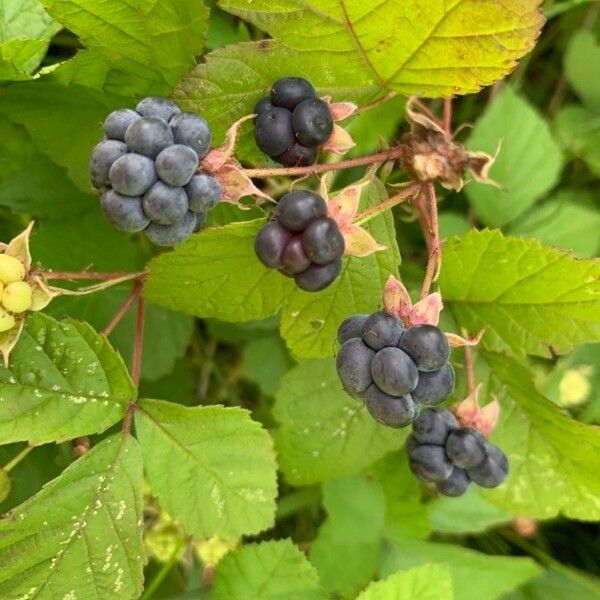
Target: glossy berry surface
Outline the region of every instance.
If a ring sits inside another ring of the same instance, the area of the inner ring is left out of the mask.
[[[292,112],[301,102],[311,98],[316,98],[316,93],[312,85],[306,79],[298,77],[285,77],[277,81],[272,87],[270,97],[271,101],[274,106],[285,108]]]
[[[282,255],[281,263],[285,273],[288,275],[295,275],[301,273],[310,267],[311,261],[304,248],[302,236],[298,235],[289,241]]]
[[[500,449],[493,445],[486,442],[485,446],[486,456],[484,460],[480,465],[468,469],[467,472],[472,481],[485,488],[493,488],[502,484],[508,476],[509,467],[507,457]]]
[[[259,115],[274,107],[271,101],[270,96],[269,97],[265,97],[258,101],[254,108],[253,112],[258,116]]]
[[[445,444],[447,454],[453,464],[463,469],[466,469],[478,466],[486,459],[486,451],[485,440],[479,431],[472,428],[461,428],[454,431],[450,432]]]
[[[454,468],[446,456],[444,449],[442,447],[433,445],[419,445],[409,453],[409,465],[414,475],[422,481],[435,483],[443,481],[450,476]]]
[[[420,371],[419,378],[417,386],[413,392],[413,396],[415,400],[426,406],[434,406],[446,400],[454,392],[455,378],[454,369],[450,363],[446,363],[442,368],[435,371],[428,372]]]
[[[445,496],[454,497],[462,496],[467,490],[471,482],[471,481],[466,472],[462,469],[455,466],[452,470],[451,474],[445,479],[436,483],[436,487],[439,492]]]
[[[413,436],[422,444],[444,446],[449,433],[458,427],[456,419],[452,413],[446,409],[428,408],[420,413],[413,424]]]
[[[155,166],[158,177],[164,182],[173,186],[184,186],[188,184],[197,170],[198,166],[198,156],[194,150],[187,146],[179,144],[174,144],[165,149],[156,157]]]
[[[17,281],[6,284],[1,295],[1,303],[4,308],[5,309],[14,314],[20,314],[30,309],[33,301],[32,293],[33,291],[29,283],[22,281]]]
[[[256,121],[255,130],[255,140],[260,150],[269,156],[274,157],[280,156],[283,153],[294,143],[295,139],[291,119],[291,114],[289,110],[282,108],[275,107],[259,115]]]
[[[345,248],[344,238],[340,232],[337,223],[332,218],[322,218],[311,223],[305,230],[303,234],[303,241],[306,252],[312,262],[318,265],[326,265],[338,259],[343,255]]]
[[[338,374],[345,390],[351,395],[355,396],[364,392],[372,385],[373,381],[371,373],[371,363],[376,353],[368,347],[360,338],[352,338],[344,343],[341,347],[336,358],[336,365]]]
[[[450,348],[448,340],[446,336],[439,328],[432,325],[417,325],[407,329],[403,334],[398,346],[410,356],[416,364],[419,371],[434,371],[441,368],[448,360],[450,353]]]
[[[381,391],[376,384],[372,384],[367,390],[364,395],[364,400],[368,410],[372,417],[378,422],[389,427],[396,428],[401,428],[410,424],[414,419],[416,412],[416,406],[411,396],[407,395],[399,397],[389,395]]]
[[[180,187],[174,187],[158,181],[147,191],[143,198],[143,211],[150,220],[161,225],[171,225],[181,220],[187,212],[189,207],[186,192]]]
[[[190,113],[178,113],[169,122],[174,138],[174,143],[187,146],[195,152],[199,160],[205,157],[209,150],[212,142],[212,135],[210,129],[206,120],[198,115]]]
[[[287,194],[280,199],[275,210],[279,221],[286,229],[295,232],[301,232],[316,220],[327,216],[327,206],[322,197],[312,191],[299,190]]]
[[[396,346],[404,329],[403,324],[395,317],[382,311],[370,315],[366,320],[362,330],[362,336],[364,341],[374,350],[379,350],[389,346]]]
[[[194,175],[185,187],[185,190],[188,197],[190,210],[199,213],[205,213],[211,210],[218,204],[221,194],[221,189],[219,183],[215,178],[204,173],[199,173]]]
[[[160,97],[148,97],[139,102],[136,108],[136,112],[145,117],[153,117],[161,119],[168,122],[172,117],[180,112],[180,110],[176,103],[168,99]]]
[[[103,128],[106,136],[109,140],[120,141],[125,141],[125,134],[130,125],[143,117],[136,111],[129,109],[120,109],[110,113],[104,122]]]
[[[99,143],[92,152],[89,165],[89,169],[93,185],[99,189],[110,186],[110,179],[109,175],[110,169],[115,161],[128,153],[128,149],[126,145],[120,141],[114,140],[106,140]]]
[[[25,276],[25,268],[23,263],[15,257],[4,253],[0,253],[0,283],[5,284],[22,280]]]
[[[358,314],[356,315],[352,315],[342,322],[338,329],[337,336],[338,342],[341,344],[352,338],[361,337],[364,325],[370,315],[362,314]]]
[[[297,105],[292,114],[292,124],[297,140],[302,144],[309,147],[319,146],[325,143],[330,136],[333,130],[333,119],[328,105],[323,101],[317,98],[311,98]]]
[[[293,234],[286,229],[277,222],[269,222],[259,232],[255,240],[255,250],[256,254],[263,264],[270,268],[281,268],[283,253],[288,243],[292,240]]]
[[[397,348],[387,347],[377,352],[373,360],[371,368],[373,379],[380,389],[386,393],[395,396],[402,396],[413,391],[417,384],[418,378],[418,372],[412,360],[402,351]]]
[[[301,273],[297,274],[294,278],[297,286],[304,291],[313,292],[322,291],[334,282],[341,272],[342,266],[342,260],[338,259],[325,265],[313,264]]]

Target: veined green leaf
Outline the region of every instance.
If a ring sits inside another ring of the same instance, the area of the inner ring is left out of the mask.
[[[136,600],[142,592],[144,556],[142,537],[142,460],[136,439],[118,434],[103,441],[69,467],[57,478],[49,483],[35,496],[9,513],[0,523],[0,597],[7,600],[52,600],[58,598],[70,600]]]
[[[270,600],[324,600],[326,596],[320,587],[317,574],[300,550],[289,540],[279,540],[245,545],[225,556],[219,564],[214,581],[214,600],[247,600],[251,599]]]
[[[103,431],[123,418],[128,403],[136,399],[137,393],[122,359],[112,348],[106,339],[95,332],[87,324],[74,321],[59,322],[38,312],[29,317],[20,339],[12,353],[9,368],[0,367],[0,444],[26,440],[35,445],[55,441],[61,441]]]
[[[390,451],[400,448],[407,434],[383,426],[374,421],[363,404],[352,399],[342,389],[335,368],[335,361],[331,359],[304,361],[292,369],[283,377],[274,409],[274,415],[281,425],[275,437],[280,466],[288,481],[295,485],[305,485],[358,473]]]
[[[275,516],[276,476],[276,465],[269,434],[242,409],[211,406],[189,408],[167,402],[152,400],[141,400],[135,418],[136,426],[144,458],[144,465],[152,488],[167,511],[180,520],[189,533],[205,537],[216,535],[231,537],[258,533],[271,525]]]
[[[600,340],[600,260],[579,260],[564,252],[541,246],[538,241],[503,236],[499,231],[470,231],[463,238],[451,238],[445,245],[444,262],[440,279],[440,287],[444,300],[460,327],[474,333],[486,329],[481,345],[490,350],[508,352],[521,358],[528,354],[543,356],[570,351],[574,345]]]
[[[380,2],[316,0],[220,0],[219,6],[253,23],[290,47],[300,50],[316,50],[337,53],[348,61],[360,60],[364,72],[382,89],[392,89],[403,94],[416,94],[434,97],[473,92],[502,78],[514,68],[516,61],[531,49],[539,33],[543,20],[539,7],[539,0],[493,0],[483,3],[478,0],[458,0],[435,2],[384,0]],[[328,68],[327,59],[324,55],[323,67]]]

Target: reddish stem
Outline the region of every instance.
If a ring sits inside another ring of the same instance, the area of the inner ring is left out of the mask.
[[[367,222],[379,214],[388,210],[410,199],[419,189],[421,184],[417,183],[413,183],[399,193],[376,205],[357,214],[353,222],[354,224],[361,225]]]
[[[139,296],[142,290],[142,282],[138,278],[135,282],[131,292],[119,308],[102,332],[103,335],[108,336],[111,334],[129,310],[132,305]]]
[[[452,119],[453,109],[452,98],[444,98],[443,121],[443,128],[446,133],[448,138],[452,138]]]
[[[468,345],[464,345],[464,362],[466,375],[467,385],[467,390],[469,395],[475,391],[476,385],[474,369],[474,364],[472,347]],[[466,337],[464,330],[463,332],[463,336]]]
[[[139,387],[141,371],[143,348],[143,342],[145,318],[145,301],[143,297],[139,295],[137,304],[136,323],[133,352],[132,357],[131,377],[136,387]],[[130,431],[134,413],[137,407],[135,401],[129,403],[122,427],[123,435],[128,435]]]
[[[53,270],[42,272],[46,279],[51,280],[65,280],[69,281],[80,280],[105,280],[118,279],[130,276],[133,279],[140,279],[146,276],[146,272],[133,273],[124,271],[107,273],[90,271],[85,270],[76,272],[58,271],[54,271]]]
[[[442,252],[439,234],[439,226],[438,219],[437,202],[434,184],[430,181],[425,187],[424,193],[419,198],[418,210],[420,214],[421,224],[425,227],[426,239],[428,243],[428,260],[426,272],[421,291],[421,299],[425,298],[430,292],[432,284],[437,278],[441,264],[441,258]]]
[[[395,146],[394,148],[371,155],[340,161],[336,163],[318,164],[305,167],[290,167],[272,168],[246,169],[243,171],[245,175],[251,178],[265,178],[279,176],[300,176],[311,175],[363,166],[378,163],[383,163],[389,160],[401,160],[404,155],[404,148],[400,146]]]

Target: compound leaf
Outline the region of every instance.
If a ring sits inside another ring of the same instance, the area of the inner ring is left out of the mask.
[[[263,600],[324,600],[326,596],[320,587],[316,571],[308,562],[300,550],[289,540],[279,540],[245,545],[225,556],[219,564],[215,577],[213,590],[215,600],[246,600],[252,598]]]
[[[189,408],[168,402],[153,400],[141,400],[135,421],[144,459],[144,465],[152,488],[167,511],[180,520],[190,533],[202,537],[217,535],[225,537],[238,537],[244,534],[255,534],[272,525],[275,513],[276,479],[276,465],[269,434],[242,409],[211,406]]]
[[[136,389],[120,356],[112,348],[106,339],[93,331],[89,325],[71,320],[60,322],[39,313],[28,317],[23,333],[12,353],[9,368],[0,367],[0,440],[4,443],[27,441],[34,445],[55,441],[61,441],[103,431],[123,418],[128,403],[136,398]]]
[[[505,237],[499,231],[470,231],[463,238],[452,238],[445,244],[444,263],[440,279],[440,286],[445,304],[449,307],[459,326],[473,333],[485,328],[482,345],[490,350],[508,352],[521,358],[528,354],[543,356],[570,351],[573,345],[600,340],[600,260],[579,260],[564,252],[541,246],[537,240]]]
[[[138,444],[133,437],[117,434],[101,442],[42,489],[38,494],[10,512],[0,523],[0,597],[7,599],[74,600],[81,598],[88,600],[136,600],[142,592],[144,556],[141,525],[142,515],[142,461]]]
[[[373,420],[363,404],[356,402],[343,391],[336,372],[335,361],[331,359],[304,361],[285,374],[277,394],[274,415],[281,425],[275,437],[280,466],[288,481],[295,485],[304,485],[344,476],[356,474],[388,452],[401,446],[405,437],[402,433],[380,425]]]
[[[316,50],[335,53],[350,63],[360,62],[363,71],[382,89],[391,89],[406,95],[417,94],[432,97],[469,93],[502,78],[514,68],[516,61],[532,48],[543,22],[538,0],[491,0],[482,3],[478,0],[459,0],[430,2],[385,0],[376,3],[353,0],[334,2],[327,0],[281,0],[275,3],[270,0],[219,0],[220,7],[253,23],[287,46],[300,50]],[[324,70],[330,68],[325,54],[322,61]]]

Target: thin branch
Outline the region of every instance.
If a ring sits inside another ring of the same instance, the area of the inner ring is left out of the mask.
[[[404,148],[400,146],[395,146],[394,148],[374,154],[347,160],[341,161],[334,163],[318,164],[305,167],[282,167],[270,168],[244,169],[244,174],[251,178],[258,178],[262,179],[270,177],[283,176],[300,176],[311,175],[363,166],[379,163],[383,163],[389,160],[401,160],[404,155]]]
[[[16,466],[33,450],[35,446],[29,445],[22,450],[11,460],[1,469],[6,473],[8,473]]]
[[[425,298],[430,292],[433,282],[437,279],[441,265],[442,252],[439,231],[437,201],[434,184],[430,181],[425,188],[425,192],[421,197],[421,201],[418,207],[421,214],[421,223],[425,225],[428,241],[428,260],[426,272],[421,291],[421,299]]]
[[[359,106],[357,110],[357,113],[365,112],[382,104],[398,96],[397,92],[392,91],[386,95],[366,104]]]
[[[363,225],[378,215],[412,198],[420,188],[421,184],[419,183],[412,183],[401,192],[376,205],[357,214],[353,222],[355,225]]]
[[[453,138],[452,137],[452,119],[453,109],[452,98],[444,98],[443,121],[443,127],[446,134],[449,139]]]
[[[143,297],[139,296],[137,302],[136,325],[132,358],[131,377],[136,387],[139,387],[141,372],[143,348],[143,343],[145,319],[145,301]],[[130,431],[134,413],[137,407],[136,403],[133,401],[129,403],[125,416],[122,429],[124,436],[128,435]]]
[[[74,272],[48,270],[50,271],[43,271],[42,274],[46,279],[51,280],[78,281],[76,280],[107,280],[127,278],[134,279],[141,279],[147,274],[144,272],[133,273],[124,271],[120,272],[109,272],[109,273],[89,271],[86,270]]]
[[[111,334],[129,310],[130,308],[140,295],[142,290],[142,282],[138,278],[135,282],[131,292],[108,323],[102,332],[103,335],[108,336]]]
[[[464,346],[464,363],[466,375],[467,385],[467,391],[469,395],[475,391],[476,387],[476,383],[474,370],[473,349],[468,344]],[[467,337],[466,333],[467,332],[463,331],[463,336]]]

